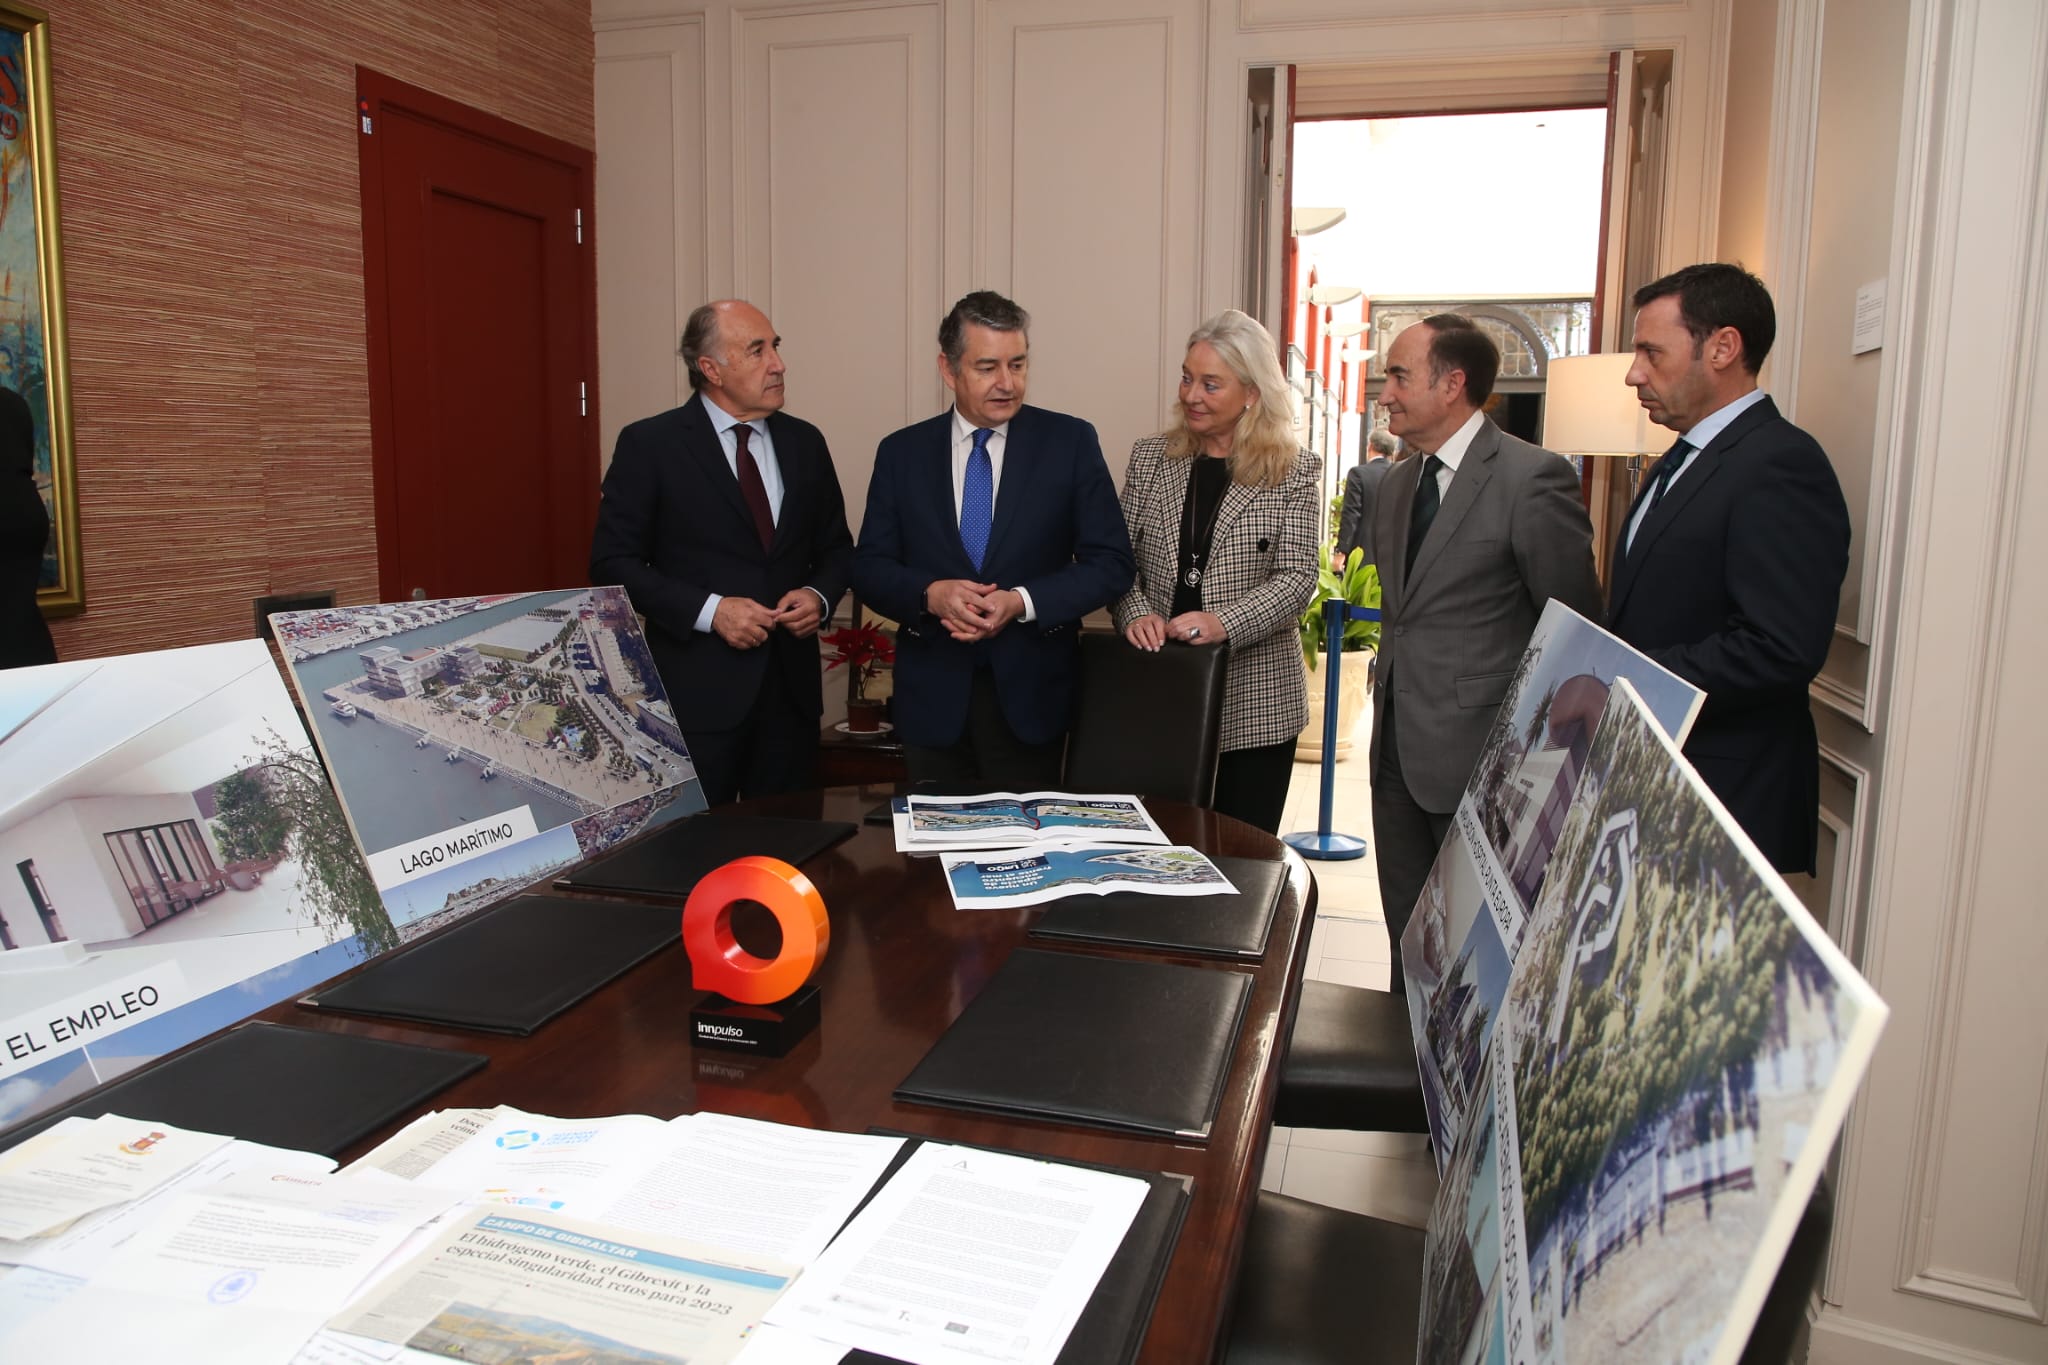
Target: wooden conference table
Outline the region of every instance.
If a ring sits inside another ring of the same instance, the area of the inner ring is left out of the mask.
[[[1150,1365],[1182,1365],[1214,1356],[1229,1307],[1246,1226],[1259,1183],[1275,1096],[1278,1062],[1298,999],[1317,892],[1305,864],[1279,841],[1237,821],[1189,806],[1155,801],[1147,805],[1169,837],[1215,854],[1285,861],[1289,867],[1262,963],[1235,964],[1191,958],[1218,971],[1249,971],[1255,980],[1212,1134],[1203,1145],[1047,1122],[1003,1118],[895,1102],[890,1095],[1024,937],[1037,912],[954,911],[936,860],[898,855],[887,826],[861,825],[856,835],[803,865],[825,900],[832,925],[819,1028],[782,1059],[690,1047],[686,1014],[696,998],[680,945],[664,950],[525,1039],[355,1018],[279,1004],[257,1017],[301,1027],[453,1047],[489,1055],[489,1065],[436,1096],[424,1109],[508,1105],[565,1118],[637,1113],[664,1118],[700,1109],[850,1133],[876,1129],[1193,1178],[1190,1204],[1139,1358]],[[739,804],[734,812],[858,822],[890,792],[879,788],[835,788]],[[365,1151],[416,1114],[408,1114],[360,1146]],[[1122,951],[1061,945],[1060,951]]]

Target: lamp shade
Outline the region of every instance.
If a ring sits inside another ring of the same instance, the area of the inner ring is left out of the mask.
[[[1542,445],[1555,452],[1583,456],[1631,456],[1661,451],[1668,442],[1659,440],[1633,389],[1623,381],[1634,357],[1629,352],[1554,358],[1547,367]]]

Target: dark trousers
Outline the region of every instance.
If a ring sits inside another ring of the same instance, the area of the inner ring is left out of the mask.
[[[1392,949],[1390,990],[1405,995],[1405,980],[1401,959],[1401,940],[1441,846],[1453,823],[1453,813],[1426,810],[1413,799],[1402,776],[1395,736],[1391,693],[1382,692],[1376,704],[1382,706],[1379,762],[1373,777],[1372,795],[1373,839],[1383,910]]]
[[[905,744],[906,773],[913,784],[930,782],[954,786],[975,786],[988,791],[1057,790],[1062,780],[1065,737],[1040,745],[1026,744],[1016,738],[1004,717],[991,672],[983,668],[974,672],[967,721],[962,737],[951,745],[936,748]]]
[[[731,801],[804,789],[814,785],[820,719],[797,706],[781,669],[771,660],[752,708],[737,727],[722,731],[684,731],[684,738],[708,804],[719,805]]]
[[[1293,771],[1294,739],[1273,744],[1223,752],[1219,758],[1212,809],[1277,835]]]

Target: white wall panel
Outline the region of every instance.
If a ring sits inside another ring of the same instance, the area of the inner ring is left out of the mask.
[[[596,33],[595,101],[598,163],[595,212],[598,259],[601,451],[607,467],[620,427],[675,405],[688,388],[676,352],[684,319],[705,296],[703,128],[701,100],[703,25],[690,21]]]
[[[784,338],[790,411],[820,425],[833,449],[856,532],[876,444],[889,431],[941,410],[933,337],[947,301],[941,299],[942,10],[935,4],[735,16],[733,42],[738,91],[733,215],[734,273],[742,292],[767,310]]]
[[[976,112],[983,132],[977,177],[984,209],[979,282],[1007,291],[1034,315],[1031,401],[1084,417],[1097,426],[1111,470],[1120,478],[1132,442],[1161,428],[1177,384],[1183,344],[1194,323],[1194,262],[1200,239],[1197,89],[1200,7],[1192,4],[1128,5],[1116,19],[1098,18],[1100,7],[1063,0],[992,0],[984,10],[984,53]]]

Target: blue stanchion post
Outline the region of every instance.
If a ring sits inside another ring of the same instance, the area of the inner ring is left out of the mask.
[[[1379,621],[1382,615],[1377,608],[1351,607],[1340,598],[1332,597],[1325,601],[1327,628],[1325,656],[1325,701],[1318,829],[1284,835],[1282,840],[1310,860],[1351,860],[1364,856],[1368,842],[1361,836],[1333,832],[1335,771],[1343,632],[1349,620]]]

